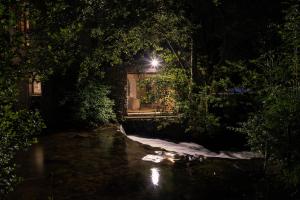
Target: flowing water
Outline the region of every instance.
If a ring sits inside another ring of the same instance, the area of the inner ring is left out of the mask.
[[[161,199],[168,200],[217,199],[255,199],[260,186],[257,181],[260,177],[261,163],[260,159],[250,159],[254,155],[241,152],[236,154],[232,152],[211,152],[203,147],[195,144],[177,144],[164,141],[150,140],[133,136],[126,137],[121,131],[117,131],[117,128],[112,126],[100,129],[93,132],[64,132],[40,136],[38,144],[33,145],[27,152],[20,153],[17,158],[18,166],[18,174],[23,177],[23,181],[14,192],[9,195],[9,199],[16,200],[46,200],[53,199],[92,200],[96,199],[107,200]],[[164,147],[167,152],[158,147]],[[156,145],[160,143],[165,145]],[[245,158],[244,160],[238,158]]]
[[[176,143],[163,140],[160,139],[146,138],[141,137],[137,136],[129,135],[128,138],[134,141],[147,145],[164,149],[167,151],[173,152],[178,155],[183,156],[190,156],[203,158],[217,158],[238,159],[249,159],[258,158],[262,157],[258,154],[252,152],[246,151],[237,152],[227,151],[213,152],[198,144],[192,143],[186,143],[184,142],[180,143]]]

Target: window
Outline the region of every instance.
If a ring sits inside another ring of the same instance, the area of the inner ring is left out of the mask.
[[[32,92],[33,96],[41,96],[42,95],[42,91],[41,82],[39,81],[35,81],[37,80],[33,81],[33,83],[32,87],[33,93]]]
[[[42,96],[42,85],[40,79],[40,78],[35,72],[30,80],[29,87],[29,92],[30,96]]]

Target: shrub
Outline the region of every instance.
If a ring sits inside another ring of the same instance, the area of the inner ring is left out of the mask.
[[[110,99],[108,97],[110,91],[107,87],[98,83],[92,82],[88,82],[84,87],[79,88],[78,97],[78,101],[76,105],[79,106],[75,110],[76,120],[85,124],[89,126],[94,127],[100,124],[104,124],[115,120],[116,118],[115,114],[113,110],[114,102]]]
[[[300,176],[299,172],[300,164],[299,160],[300,158],[300,137],[299,133],[300,129],[300,114],[299,93],[290,89],[282,89],[278,88],[268,94],[262,109],[250,117],[247,122],[242,123],[240,128],[235,129],[243,133],[248,137],[248,142],[251,148],[255,151],[257,151],[263,154],[265,158],[265,168],[268,169],[267,166],[276,164],[281,170],[277,172],[280,179],[284,181],[286,186],[299,187],[300,183]]]
[[[5,195],[14,189],[15,184],[17,184],[20,180],[16,175],[16,166],[14,162],[14,158],[17,151],[25,149],[31,145],[35,141],[33,137],[34,136],[41,132],[41,131],[45,126],[38,112],[31,112],[26,110],[14,111],[11,105],[1,105],[0,108],[0,197]]]

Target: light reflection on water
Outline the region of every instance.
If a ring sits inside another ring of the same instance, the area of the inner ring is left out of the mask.
[[[40,175],[42,175],[44,171],[44,150],[42,146],[41,145],[37,145],[35,146],[34,157],[34,161],[37,173]]]
[[[159,169],[157,168],[151,168],[151,179],[154,186],[158,186],[160,175],[159,173]]]

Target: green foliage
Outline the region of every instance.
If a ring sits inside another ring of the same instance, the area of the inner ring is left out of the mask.
[[[286,12],[285,22],[281,30],[280,29],[280,34],[284,42],[283,46],[284,52],[283,51],[284,57],[284,62],[288,65],[290,65],[290,70],[292,70],[294,76],[298,76],[299,54],[300,40],[299,36],[300,30],[300,24],[299,26],[300,21],[299,6],[298,4],[295,4],[290,6],[290,7]],[[295,77],[293,78],[297,78],[299,77]]]
[[[216,133],[216,128],[220,125],[218,120],[219,120],[217,116],[216,116],[210,111],[210,107],[215,98],[215,96],[208,93],[208,87],[204,88],[198,92],[194,92],[190,95],[190,99],[185,101],[186,106],[182,107],[186,109],[184,110],[183,111],[183,116],[184,118],[187,122],[187,127],[186,131],[190,133],[192,133],[201,137],[204,136],[210,136]]]
[[[54,77],[58,74],[65,77],[64,81],[69,85],[64,88],[59,88],[62,92],[57,95],[58,102],[65,101],[67,95],[78,97],[80,91],[74,88],[82,82],[87,82],[92,79],[94,81],[99,82],[103,85],[107,84],[110,74],[105,74],[106,69],[110,67],[117,67],[133,64],[137,58],[154,51],[165,52],[168,56],[172,54],[170,48],[171,43],[175,48],[176,52],[183,52],[188,43],[189,25],[188,21],[184,18],[182,13],[177,13],[181,8],[176,6],[181,1],[169,1],[157,0],[153,1],[139,0],[128,1],[88,0],[71,1],[61,0],[63,1],[32,2],[31,7],[31,18],[32,23],[31,32],[31,44],[33,48],[30,51],[30,55],[34,55],[30,63],[34,66],[40,66],[40,71],[46,74],[53,74]],[[75,111],[76,107],[71,110]]]
[[[10,105],[0,105],[0,196],[4,195],[13,190],[15,186],[19,181],[19,179],[16,175],[16,167],[14,163],[14,157],[17,151],[25,149],[31,145],[35,140],[33,137],[40,133],[45,126],[38,112],[31,112],[24,110],[14,111]]]
[[[250,117],[247,122],[242,123],[241,128],[235,129],[247,135],[249,145],[253,150],[261,153],[265,158],[266,164],[271,161],[280,165],[285,175],[292,174],[296,175],[295,171],[299,170],[300,148],[300,138],[299,134],[300,128],[299,123],[300,125],[300,106],[299,102],[300,97],[297,93],[296,97],[290,89],[282,88],[275,88],[277,89],[269,92],[261,110]],[[295,176],[291,176],[286,179],[289,185],[299,185],[300,175]]]
[[[178,102],[180,102],[181,95],[184,91],[178,89],[183,87],[186,82],[184,75],[184,70],[176,68],[163,68],[159,73],[154,76],[147,77],[139,82],[139,87],[143,90],[148,92],[144,95],[142,99],[142,103],[154,103],[159,105],[159,111],[163,112],[167,112],[178,113],[179,109],[179,105]]]
[[[282,45],[279,51],[267,52],[254,62],[256,65],[260,66],[262,70],[256,72],[255,81],[258,81],[260,87],[256,87],[259,97],[261,105],[259,110],[250,117],[247,122],[242,123],[240,128],[235,129],[247,135],[249,145],[254,150],[263,154],[265,158],[265,168],[270,165],[274,167],[274,162],[280,169],[277,173],[280,180],[284,182],[286,186],[295,192],[299,189],[300,181],[299,169],[300,163],[300,134],[300,120],[300,103],[298,69],[299,62],[298,58],[299,40],[299,22],[300,24],[299,6],[292,5],[286,14],[285,23],[280,32],[282,39]]]
[[[33,137],[41,132],[41,131],[45,126],[38,112],[32,112],[25,109],[16,109],[19,107],[18,102],[19,89],[18,85],[23,79],[27,77],[30,72],[35,71],[28,63],[28,59],[26,54],[25,41],[26,38],[24,33],[20,32],[17,27],[19,20],[20,22],[21,13],[27,9],[27,4],[19,1],[1,1],[0,6],[0,79],[0,198],[3,199],[8,192],[12,191],[17,183],[19,182],[20,178],[16,176],[15,155],[18,151],[26,149],[31,144],[34,142]]]
[[[84,86],[79,88],[77,106],[75,112],[76,117],[78,121],[92,127],[95,127],[100,124],[103,124],[115,121],[116,119],[115,115],[113,111],[113,105],[114,105],[113,101],[108,98],[109,90],[107,87],[97,83],[89,82]]]
[[[93,50],[89,57],[89,60],[94,60],[98,63],[93,66],[97,69],[101,67],[100,63],[106,63],[112,66],[132,62],[135,55],[139,55],[143,52],[162,49],[167,41],[183,46],[187,44],[188,26],[183,23],[187,23],[182,17],[177,15],[167,8],[164,8],[162,1],[152,1],[118,2],[118,4],[104,1],[102,7],[92,7],[94,10],[93,18],[87,18],[87,24],[92,22],[96,25],[87,28],[91,29],[91,36],[97,45]],[[94,22],[95,18],[101,20]]]
[[[235,95],[245,95],[243,94],[234,94],[230,91],[235,88],[239,88],[243,89],[247,84],[249,80],[247,76],[247,65],[240,61],[233,62],[227,61],[225,63],[215,66],[213,70],[209,68],[203,63],[197,63],[197,70],[192,71],[197,74],[196,80],[192,79],[192,86],[190,82],[190,92],[183,101],[183,115],[188,127],[186,131],[202,137],[203,136],[213,137],[218,134],[221,127],[225,130],[227,126],[233,125],[227,123],[233,123],[234,120],[227,120],[231,122],[226,122],[226,117],[232,115],[233,109],[237,109],[240,105],[241,102],[234,104]],[[230,116],[234,118],[235,116]]]
[[[133,60],[133,56],[149,49],[155,49],[161,47],[165,44],[167,40],[174,44],[187,45],[188,23],[183,17],[172,10],[161,0],[153,1],[106,1],[95,0],[91,1],[81,0],[76,2],[62,1],[58,1],[42,3],[33,3],[32,10],[32,16],[34,23],[32,30],[32,45],[37,48],[32,49],[32,54],[38,55],[35,60],[32,60],[32,64],[42,63],[43,66],[41,70],[52,71],[66,72],[69,67],[80,66],[80,78],[87,77],[88,70],[92,74],[108,66],[118,65]],[[89,62],[89,65],[80,65]]]

